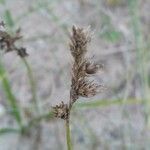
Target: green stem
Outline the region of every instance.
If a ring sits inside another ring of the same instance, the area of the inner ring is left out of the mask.
[[[10,133],[19,133],[21,131],[19,129],[11,128],[0,128],[0,135],[2,135]]]
[[[1,62],[0,60],[0,76],[2,83],[3,88],[8,101],[12,109],[12,112],[11,113],[14,117],[18,123],[21,128],[22,126],[22,121],[20,109],[16,98],[12,91],[11,86],[6,75],[6,73],[2,63]]]
[[[66,122],[66,134],[67,146],[67,150],[72,150],[71,138],[70,127],[69,119],[67,119]]]
[[[74,108],[91,108],[95,107],[93,108],[100,107],[106,107],[116,105],[120,105],[118,106],[122,105],[122,104],[123,100],[121,99],[112,100],[108,100],[104,99],[105,100],[96,100],[92,102],[77,102],[74,106]],[[140,99],[127,99],[123,104],[125,105],[140,104],[141,104],[142,100]]]
[[[34,107],[37,113],[39,113],[39,109],[37,101],[36,86],[36,85],[33,75],[32,70],[30,66],[25,58],[22,58],[22,60],[27,70],[27,73],[29,80],[31,88],[32,97],[32,101],[34,105]]]
[[[146,63],[146,59],[147,55],[145,49],[144,51],[145,44],[143,38],[141,27],[140,17],[138,9],[138,6],[139,0],[128,0],[129,8],[131,16],[131,20],[135,41],[137,53],[137,67],[138,73],[139,73],[141,77],[142,95],[143,100],[143,104],[145,108],[144,111],[145,117],[145,121],[150,127],[150,106],[148,92],[149,94],[148,83],[148,73]]]

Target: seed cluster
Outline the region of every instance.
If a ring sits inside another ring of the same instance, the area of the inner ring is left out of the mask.
[[[0,30],[0,49],[5,51],[6,52],[16,51],[17,53],[20,57],[24,57],[28,56],[27,51],[26,53],[26,48],[22,47],[18,47],[16,46],[16,42],[22,38],[22,36],[20,34],[20,29],[18,29],[13,37],[12,35],[11,35],[5,31]],[[4,28],[4,23],[2,22],[1,21],[0,26],[3,26]]]
[[[57,104],[54,108],[53,106],[55,116],[62,119],[66,120],[68,117],[68,105],[66,104],[64,104],[63,100],[58,106]]]
[[[65,119],[67,118],[63,117],[62,118],[63,114],[67,113],[66,117],[67,116],[68,118],[73,104],[76,102],[79,97],[90,97],[95,95],[100,92],[103,87],[102,85],[99,85],[89,80],[89,76],[91,76],[95,74],[98,70],[102,68],[102,65],[100,65],[94,62],[91,62],[87,57],[86,59],[87,47],[88,44],[91,40],[91,36],[89,30],[89,29],[78,28],[74,26],[72,28],[72,33],[70,37],[70,41],[69,45],[72,56],[74,60],[73,62],[72,71],[71,87],[70,92],[70,97],[69,104],[66,104],[62,103],[53,107],[55,111],[55,116],[59,118]],[[65,109],[66,107],[66,111]]]

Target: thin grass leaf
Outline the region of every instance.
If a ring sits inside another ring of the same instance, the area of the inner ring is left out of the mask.
[[[32,70],[30,66],[25,58],[22,58],[22,60],[27,70],[27,73],[31,88],[32,98],[32,100],[36,113],[39,113],[39,109],[37,99],[36,87],[36,83],[33,76]]]
[[[1,128],[0,131],[0,136],[6,134],[13,133],[17,133],[21,131],[19,129],[11,128]]]
[[[143,100],[144,101],[142,101],[145,108],[144,109],[144,113],[145,121],[148,127],[149,125],[150,127],[150,108],[149,95],[148,78],[148,67],[146,63],[146,58],[147,60],[148,53],[144,50],[145,44],[142,32],[142,25],[140,19],[139,11],[138,8],[139,0],[128,0],[129,11],[131,18],[132,28],[135,42],[136,54],[137,65],[136,67],[138,68],[137,71],[140,75],[141,79],[141,93]]]
[[[15,23],[14,23],[12,15],[10,11],[9,10],[5,10],[4,17],[4,21],[10,28],[14,27]]]
[[[111,100],[113,101],[109,100],[110,101],[106,100],[99,100],[92,102],[80,102],[75,104],[75,108],[86,108],[101,107],[106,107],[114,105],[122,105],[122,100],[120,99],[116,100]],[[127,105],[134,104],[138,104],[142,101],[135,99],[129,99],[123,104]]]
[[[6,76],[5,70],[1,62],[0,63],[0,76],[3,88],[8,101],[11,107],[12,111],[12,113],[11,113],[14,117],[20,126],[21,126],[22,119],[21,118],[19,107],[17,103],[17,101],[11,89],[11,87],[8,80]]]

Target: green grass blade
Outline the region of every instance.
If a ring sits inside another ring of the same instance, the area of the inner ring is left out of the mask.
[[[31,100],[33,103],[36,113],[39,113],[39,109],[37,99],[36,84],[36,82],[35,82],[31,67],[30,66],[25,58],[22,58],[22,60],[27,70],[27,73],[31,88],[32,98],[32,100]]]
[[[150,108],[149,95],[148,78],[148,67],[146,61],[148,54],[144,47],[145,47],[145,42],[143,36],[142,30],[142,26],[140,18],[139,5],[139,0],[128,0],[129,12],[131,16],[131,22],[135,43],[136,53],[137,67],[136,65],[139,75],[140,73],[141,79],[141,92],[143,101],[142,101],[145,108],[144,107],[144,111],[145,121],[148,126],[150,126]]]
[[[75,108],[86,108],[101,107],[106,107],[114,105],[122,105],[122,100],[120,99],[116,100],[99,100],[91,102],[79,102],[75,104]],[[124,104],[128,105],[131,104],[138,104],[142,101],[135,99],[128,99]]]
[[[11,114],[15,117],[16,121],[20,124],[18,125],[21,125],[21,117],[19,107],[17,103],[17,101],[11,89],[11,87],[7,78],[6,75],[4,68],[1,62],[0,63],[0,77],[2,84],[2,86],[4,90],[5,94],[10,105],[12,110],[12,113]]]
[[[5,10],[4,17],[4,21],[7,25],[8,26],[11,28],[14,27],[15,23],[14,23],[12,15],[10,11],[9,10]]]
[[[18,133],[19,131],[19,129],[11,128],[1,128],[0,131],[0,136],[5,134],[12,133]]]

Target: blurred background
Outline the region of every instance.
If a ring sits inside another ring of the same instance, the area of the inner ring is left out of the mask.
[[[51,106],[58,104],[61,100],[68,102],[71,76],[71,65],[73,60],[70,53],[68,44],[69,42],[69,34],[73,25],[84,27],[90,26],[93,33],[92,41],[88,48],[89,52],[88,55],[98,62],[104,64],[104,69],[94,77],[97,82],[106,86],[107,90],[94,97],[87,99],[80,98],[72,111],[71,118],[71,134],[73,142],[73,146],[75,150],[150,150],[150,136],[149,132],[150,126],[150,52],[150,15],[149,11],[150,7],[150,0],[54,0],[0,0],[0,21],[5,21],[5,30],[13,34],[19,28],[21,28],[21,34],[24,38],[17,44],[26,47],[29,55],[26,59],[26,61],[22,61],[15,53],[1,53],[1,62],[5,70],[5,74],[0,73],[0,150],[66,150],[66,145],[64,121],[59,119],[52,119],[49,117],[40,118],[44,114],[51,111]],[[11,115],[11,110],[14,105],[9,105],[6,95],[8,91],[5,84],[5,75],[17,100],[21,114],[23,124],[28,124],[33,116],[40,117],[36,121],[35,125],[25,135],[21,133],[15,120]],[[36,93],[38,109],[38,114],[34,110],[34,102],[31,101],[33,93]],[[30,78],[33,74],[34,83],[30,82]]]

